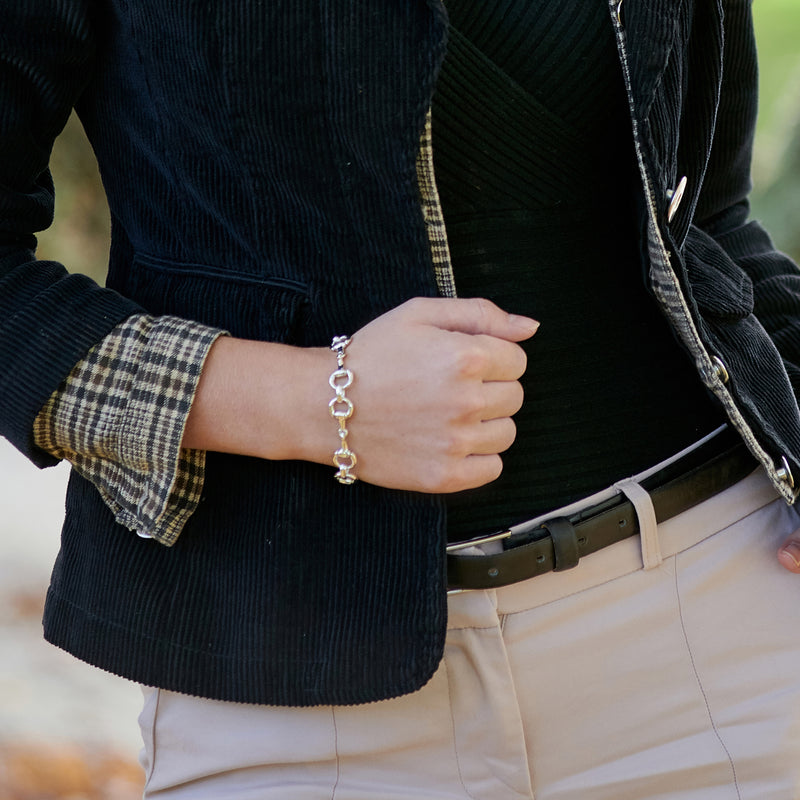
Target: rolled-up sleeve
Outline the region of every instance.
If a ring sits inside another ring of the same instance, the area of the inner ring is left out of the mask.
[[[181,449],[182,436],[205,359],[221,330],[183,319],[134,314],[116,327],[77,363],[61,386],[51,396],[34,420],[34,444],[56,458],[68,460],[76,471],[94,484],[120,524],[140,535],[153,538],[168,546],[174,543],[199,501],[204,480],[205,451]]]

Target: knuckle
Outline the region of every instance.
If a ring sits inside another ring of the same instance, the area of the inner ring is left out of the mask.
[[[469,420],[479,420],[483,418],[487,405],[485,394],[480,386],[476,385],[474,386],[465,388],[454,397],[451,409],[454,421]]]
[[[478,378],[485,373],[487,365],[487,356],[481,347],[476,342],[470,342],[459,349],[454,359],[454,364],[457,375],[463,378],[474,379]]]
[[[403,309],[413,315],[419,314],[424,308],[426,298],[420,297],[412,297],[404,302],[399,308]]]
[[[463,457],[468,451],[468,445],[467,438],[463,430],[459,429],[452,429],[443,436],[440,451],[442,455],[446,460]]]
[[[483,323],[487,323],[496,308],[495,304],[483,297],[471,299],[475,310],[474,312],[478,318]]]
[[[434,460],[430,462],[426,471],[425,484],[427,491],[440,494],[449,493],[456,490],[455,475],[449,460]]]

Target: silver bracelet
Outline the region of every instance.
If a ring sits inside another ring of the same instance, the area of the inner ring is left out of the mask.
[[[356,454],[348,448],[347,439],[348,431],[346,425],[348,419],[353,415],[354,409],[353,402],[345,395],[346,389],[350,387],[353,381],[353,375],[352,371],[344,367],[345,349],[350,343],[350,339],[345,336],[338,336],[333,338],[330,348],[335,354],[337,358],[337,369],[330,375],[329,384],[336,394],[329,404],[330,415],[338,421],[339,429],[340,446],[333,455],[333,463],[337,470],[334,477],[341,483],[347,485],[353,484],[356,480],[356,475],[352,472],[357,462]]]

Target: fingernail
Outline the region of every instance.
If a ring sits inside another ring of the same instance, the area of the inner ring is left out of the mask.
[[[538,321],[528,317],[512,314],[510,317],[510,321],[517,327],[530,333],[531,335],[537,331],[540,325]]]
[[[790,542],[783,547],[779,553],[779,557],[785,557],[784,559],[787,566],[791,567],[793,563],[795,568],[800,570],[800,544],[794,542]]]

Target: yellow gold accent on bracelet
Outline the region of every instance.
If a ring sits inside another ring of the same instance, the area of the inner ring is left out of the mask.
[[[330,348],[336,356],[338,368],[329,376],[329,384],[335,392],[335,396],[329,403],[329,411],[332,417],[337,420],[339,427],[338,433],[340,440],[340,446],[333,455],[333,463],[337,470],[334,476],[341,484],[349,485],[355,482],[357,476],[352,472],[357,462],[356,454],[348,448],[347,440],[348,432],[346,425],[348,419],[353,415],[354,409],[352,401],[346,397],[345,390],[352,385],[353,379],[352,371],[344,367],[345,349],[350,343],[350,338],[343,336],[338,336],[333,338]]]

